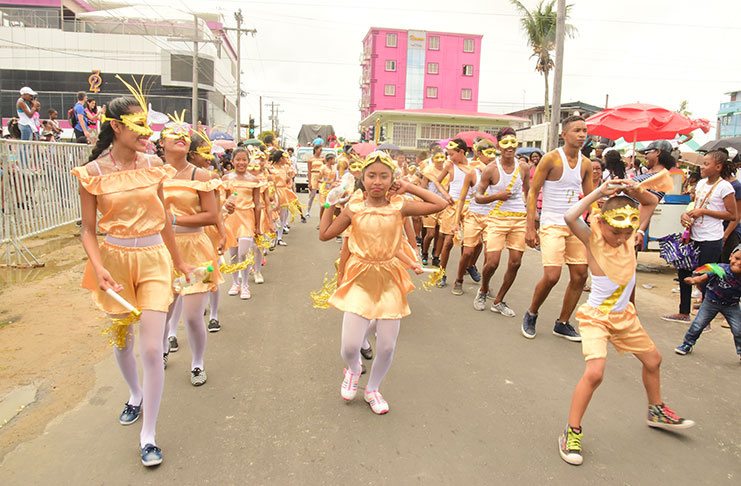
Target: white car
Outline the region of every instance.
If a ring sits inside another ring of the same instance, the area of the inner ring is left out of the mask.
[[[307,160],[313,156],[313,149],[310,147],[299,147],[296,151],[296,169],[297,173],[294,179],[295,186],[297,191],[308,190],[309,183],[308,164]],[[324,147],[321,154],[322,159],[327,153],[331,153],[337,156],[337,150],[333,148]]]

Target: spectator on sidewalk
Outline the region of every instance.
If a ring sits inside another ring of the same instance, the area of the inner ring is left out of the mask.
[[[89,136],[94,140],[90,143],[94,143],[97,139],[98,133],[98,123],[100,115],[101,110],[97,107],[96,100],[92,98],[88,98],[84,105],[85,111],[85,115],[87,119],[87,127]]]
[[[36,132],[33,117],[37,110],[34,103],[37,93],[29,87],[24,87],[20,89],[20,96],[16,104],[18,116],[18,124],[21,134],[21,140],[33,140],[33,134]]]
[[[87,128],[89,124],[85,110],[85,104],[87,100],[87,94],[83,91],[77,92],[77,102],[74,106],[73,110],[74,118],[74,122],[73,126],[74,132],[74,138],[79,142],[83,137],[89,144],[92,138],[89,133]]]
[[[58,111],[52,108],[48,110],[48,115],[49,119],[48,120],[50,128],[53,134],[54,141],[59,142],[61,141],[61,135],[63,131],[59,125],[57,120],[58,116]]]

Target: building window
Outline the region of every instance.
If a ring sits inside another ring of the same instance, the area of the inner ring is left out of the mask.
[[[385,85],[385,87],[384,94],[387,96],[395,96],[395,85],[389,84],[391,85]]]
[[[472,39],[464,39],[464,46],[463,51],[469,53],[473,53],[474,51],[474,40]]]
[[[473,76],[474,72],[474,67],[475,66],[466,64],[464,65],[463,66],[463,75],[466,76]]]
[[[437,98],[438,92],[438,91],[437,87],[427,87],[426,90],[426,97],[429,98]]]
[[[385,70],[388,71],[396,71],[396,61],[394,60],[387,60],[385,66]]]
[[[429,39],[429,50],[439,50],[439,43],[440,39],[439,36],[430,36]]]
[[[393,143],[402,147],[416,147],[417,139],[417,124],[411,123],[398,123],[394,122],[392,125],[392,139]]]
[[[439,72],[439,64],[437,63],[428,63],[428,67],[427,72],[429,74],[438,74]]]
[[[471,100],[472,98],[472,89],[462,89],[461,94],[461,99],[464,100]]]
[[[395,33],[387,33],[386,36],[386,47],[397,47],[397,34]]]

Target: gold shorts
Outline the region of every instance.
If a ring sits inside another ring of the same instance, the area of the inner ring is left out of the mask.
[[[320,172],[313,172],[310,174],[309,189],[312,190],[318,190],[319,188]]]
[[[587,265],[587,260],[586,247],[571,231],[567,226],[555,225],[546,225],[539,228],[540,244],[543,266],[561,266],[565,263],[570,265],[573,264],[580,264]]]
[[[485,239],[487,252],[496,251],[502,251],[505,246],[510,250],[514,250],[524,252],[526,248],[525,240],[526,224],[526,218],[518,217],[488,216],[487,227]]]
[[[424,228],[433,229],[439,224],[440,216],[440,212],[432,214],[422,217],[423,226]]]
[[[176,244],[183,260],[189,264],[196,266],[200,266],[210,263],[214,269],[210,277],[208,282],[198,282],[182,289],[180,293],[185,295],[210,292],[218,288],[219,284],[223,283],[223,278],[220,273],[219,268],[218,256],[215,251],[211,242],[205,232],[197,232],[193,233],[175,233]]]
[[[488,218],[488,214],[480,214],[469,211],[465,215],[463,221],[463,247],[476,247],[483,241],[483,237],[486,233]]]
[[[585,303],[578,308],[576,315],[579,325],[579,329],[582,339],[582,350],[586,361],[587,360],[607,357],[607,341],[611,342],[617,351],[621,354],[626,353],[642,354],[655,350],[655,345],[642,326],[636,314],[635,307],[630,302],[625,310],[621,312],[606,314],[595,308]]]
[[[448,235],[453,234],[453,229],[456,224],[456,206],[451,206],[449,205],[439,213],[439,224],[440,228],[439,232]]]

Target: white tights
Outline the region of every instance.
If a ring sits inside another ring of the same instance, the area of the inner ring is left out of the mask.
[[[170,337],[177,337],[177,329],[182,313],[183,302],[178,293],[176,294],[167,315],[167,322],[166,326],[167,328],[166,339]],[[164,342],[164,349],[168,350],[168,343]]]
[[[178,301],[181,301],[182,311],[187,333],[188,341],[192,356],[191,361],[191,369],[198,368],[204,369],[204,358],[206,346],[207,332],[206,327],[204,323],[203,316],[208,297],[208,293],[197,293],[183,296],[177,295],[175,301],[170,305],[171,312],[175,310],[178,305]],[[177,325],[178,320],[168,319],[168,326],[173,323]],[[166,342],[169,332],[165,333],[165,350],[167,346]]]
[[[238,243],[238,247],[233,247],[229,250],[232,263],[238,263],[244,261],[247,255],[251,250],[253,254],[255,262],[254,267],[257,273],[261,272],[262,264],[262,255],[253,238],[239,238]],[[248,281],[250,267],[245,268],[247,269],[232,273],[234,284],[240,284],[240,279],[242,285],[249,287],[249,279]]]
[[[375,326],[377,336],[375,353],[366,390],[371,391],[377,390],[390,367],[393,357],[400,326],[400,320],[368,320],[356,314],[345,312],[343,318],[341,355],[348,368],[353,374],[361,373],[360,356],[360,349]]]
[[[130,390],[129,404],[136,405],[143,404],[142,413],[143,418],[140,439],[140,443],[142,447],[148,443],[155,444],[155,428],[164,385],[164,371],[162,359],[163,351],[163,342],[162,337],[165,331],[166,313],[147,310],[143,310],[139,323],[140,347],[140,354],[143,371],[143,387],[140,383],[134,351],[134,338],[133,333],[123,350],[114,346],[114,355],[124,378]]]
[[[290,212],[288,208],[284,208],[280,210],[280,224],[276,231],[277,235],[277,240],[281,241],[284,233],[284,229],[287,223]]]
[[[209,298],[208,296],[209,304],[209,309],[210,311],[209,320],[213,319],[218,320],[218,311],[220,300],[220,286],[217,286],[215,290],[209,293]]]

